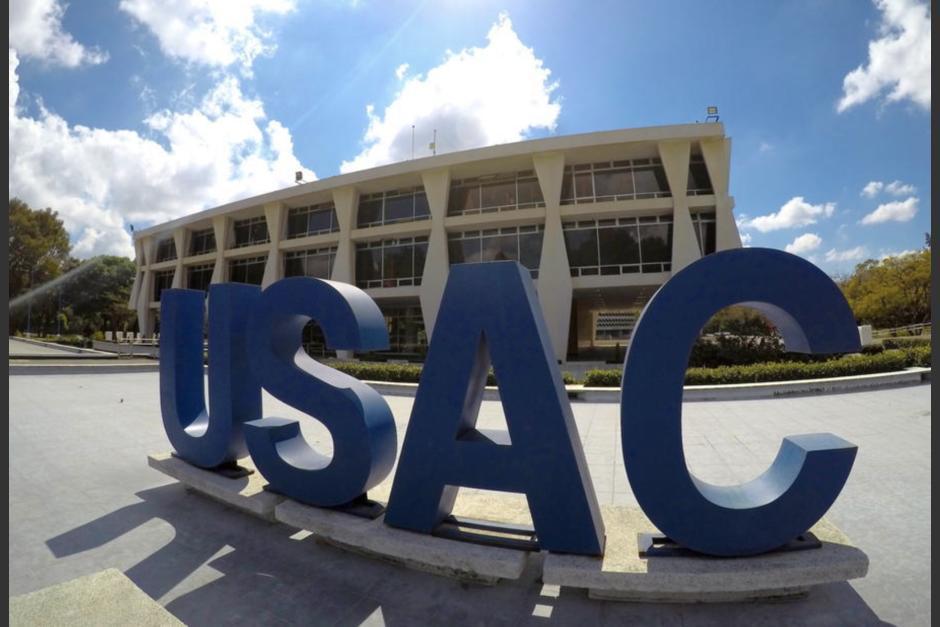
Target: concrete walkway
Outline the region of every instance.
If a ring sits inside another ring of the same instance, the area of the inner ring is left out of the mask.
[[[684,435],[688,464],[702,479],[730,484],[754,477],[769,465],[784,435],[829,431],[860,445],[856,466],[842,495],[828,515],[871,559],[870,575],[861,581],[827,586],[802,600],[784,603],[669,606],[591,601],[580,591],[542,587],[531,573],[514,583],[485,588],[409,571],[316,544],[303,532],[258,520],[186,491],[146,466],[146,454],[170,450],[160,422],[157,373],[10,377],[10,596],[25,593],[110,567],[117,568],[186,624],[449,624],[659,624],[663,625],[812,623],[816,625],[878,624],[925,625],[930,624],[930,385],[867,392],[770,400],[685,404]],[[634,503],[620,455],[619,408],[614,404],[572,403],[598,499],[603,503]],[[403,437],[413,398],[387,397]],[[479,426],[492,429],[504,424],[500,403],[485,401]],[[329,451],[329,435],[309,419],[303,430],[314,446]],[[267,414],[296,418],[299,413],[266,395]]]

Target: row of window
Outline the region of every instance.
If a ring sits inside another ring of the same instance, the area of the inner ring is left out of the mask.
[[[614,200],[667,197],[671,196],[663,165],[658,157],[577,165],[565,167],[561,196],[561,204],[580,204]],[[451,216],[494,212],[545,206],[536,174],[531,170],[511,174],[456,180],[451,183],[447,214]],[[427,197],[423,187],[361,195],[357,215],[357,228],[427,219],[430,215]],[[291,239],[339,231],[334,203],[328,202],[315,205],[288,209],[287,238]],[[266,243],[270,241],[267,223],[263,216],[234,221],[234,248]],[[712,194],[713,190],[705,163],[700,155],[693,155],[690,161],[687,189],[687,195]],[[193,232],[190,244],[190,255],[208,254],[217,251],[214,230],[209,228]],[[171,237],[158,242],[156,262],[177,260],[176,241]]]
[[[672,216],[665,215],[563,222],[564,239],[572,276],[613,275],[643,272],[665,272],[671,270],[672,235],[673,227]],[[534,279],[538,277],[544,231],[544,224],[450,233],[448,237],[448,252],[450,264],[516,260],[529,269]],[[420,286],[428,244],[427,236],[360,243],[356,248],[356,285],[362,288]],[[332,275],[337,247],[285,252],[284,277],[307,276],[329,279]],[[231,261],[229,265],[229,281],[261,285],[267,257],[259,256]],[[715,252],[716,242],[715,212],[692,212],[692,221],[701,254]],[[187,267],[186,284],[187,288],[207,290],[215,267],[212,263]],[[172,286],[174,270],[155,272],[154,295],[159,301],[159,292]]]

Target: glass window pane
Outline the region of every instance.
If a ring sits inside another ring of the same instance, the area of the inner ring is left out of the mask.
[[[493,207],[516,206],[516,197],[515,180],[487,183],[481,187],[481,193],[482,198],[481,205],[484,208]]]
[[[712,189],[710,180],[705,163],[691,163],[689,169],[689,174],[687,186],[687,190],[708,191]]]
[[[646,224],[639,227],[641,243],[642,259],[643,263],[658,262],[665,262],[667,263],[671,261],[671,251],[672,223],[667,224]]]
[[[665,192],[669,191],[668,185],[664,170],[661,166],[652,166],[650,167],[636,168],[634,171],[635,187],[638,194],[649,194]]]
[[[482,238],[482,260],[487,261],[518,260],[518,236],[514,234]]]
[[[331,255],[324,254],[308,255],[306,261],[306,266],[305,270],[306,276],[324,279],[329,279],[331,270]]]
[[[640,259],[639,254],[639,244],[636,226],[621,226],[617,227],[599,229],[599,237],[601,265],[638,263]]]
[[[538,203],[543,203],[544,201],[539,184],[537,179],[523,179],[518,181],[518,203],[522,205]]]
[[[386,223],[399,221],[412,220],[414,215],[414,200],[412,195],[401,196],[385,199],[385,214],[384,218]]]
[[[373,199],[375,200],[361,201],[359,204],[358,211],[357,226],[361,227],[373,223],[381,222],[382,218],[381,215],[382,203],[382,199]]]
[[[473,186],[462,186],[451,189],[449,201],[449,213],[453,215],[463,213],[464,211],[480,209],[479,198],[479,187],[475,185]]]
[[[357,281],[364,281],[377,280],[381,279],[381,248],[359,249],[356,254],[356,277]]]
[[[594,194],[592,179],[593,175],[589,172],[585,173],[580,173],[575,176],[575,191],[578,199],[585,198],[593,198]]]
[[[707,255],[716,252],[716,223],[713,221],[707,221],[702,223],[702,230],[704,234],[704,238],[705,242],[704,247],[703,254]]]
[[[426,194],[425,192],[416,193],[414,198],[415,202],[415,218],[418,219],[429,216],[430,214],[429,206]]]
[[[414,276],[413,267],[413,246],[409,245],[403,246],[389,246],[384,248],[384,260],[383,279],[410,278]]]
[[[293,238],[305,236],[307,232],[307,216],[305,212],[290,212],[288,216],[288,238]]]
[[[597,233],[596,229],[565,230],[564,235],[569,262],[570,267],[587,266],[598,266]]]
[[[308,218],[307,233],[311,234],[325,232],[329,232],[332,227],[332,209],[322,210],[314,211],[308,214]]]
[[[260,263],[253,263],[248,265],[246,269],[246,278],[245,282],[257,285],[261,285],[263,278],[265,264],[262,262]]]
[[[595,173],[596,197],[631,195],[633,194],[633,183],[630,170],[616,170],[599,172]]]
[[[414,276],[419,277],[423,276],[424,268],[428,245],[427,242],[414,244]]]
[[[543,232],[537,232],[535,233],[527,233],[519,235],[520,253],[520,261],[523,265],[531,270],[535,270],[539,269],[543,237]]]
[[[561,200],[572,200],[574,197],[573,180],[573,176],[570,172],[566,172],[563,177],[561,195]]]
[[[303,258],[298,256],[299,257],[288,257],[285,262],[285,277],[304,276],[304,262]]]

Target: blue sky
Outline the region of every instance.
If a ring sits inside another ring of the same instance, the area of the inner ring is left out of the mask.
[[[241,3],[133,0],[63,4],[54,0],[14,0],[10,10],[10,192],[37,206],[52,206],[64,217],[78,256],[107,253],[132,255],[128,231],[242,197],[291,185],[295,169],[305,169],[308,180],[409,157],[411,123],[417,124],[417,154],[424,153],[434,127],[439,129],[439,152],[545,136],[703,120],[706,105],[716,104],[732,142],[731,188],[742,235],[751,246],[788,247],[832,273],[846,273],[861,260],[920,248],[930,227],[930,25],[927,4],[915,0],[751,2],[569,2],[246,0]]]

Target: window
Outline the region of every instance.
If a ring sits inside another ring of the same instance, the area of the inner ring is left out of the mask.
[[[447,215],[466,215],[545,206],[544,201],[535,171],[523,171],[515,173],[481,177],[452,181]]]
[[[401,354],[413,354],[422,353],[427,346],[427,340],[424,322],[420,307],[394,307],[382,309],[387,324],[389,339],[389,352]]]
[[[699,247],[702,255],[707,255],[715,252],[716,248],[716,215],[714,211],[710,211],[691,213],[692,221]]]
[[[234,260],[230,262],[229,271],[229,281],[236,282],[260,285],[263,280],[265,266],[267,258],[264,256],[254,257]]]
[[[269,243],[270,240],[266,221],[263,215],[259,217],[235,221],[234,226],[235,242],[233,247],[236,248],[259,244]]]
[[[571,222],[563,223],[564,237],[572,276],[613,275],[643,272],[663,272],[671,270],[672,216],[645,216]]]
[[[360,195],[357,217],[357,228],[361,228],[380,225],[421,220],[430,217],[430,212],[427,197],[423,187]]]
[[[537,278],[539,268],[544,230],[544,224],[461,232],[449,234],[448,247],[450,264],[482,262],[506,260],[516,260],[529,269],[533,278]]]
[[[420,285],[427,251],[427,237],[415,237],[377,241],[357,244],[356,257],[356,285],[361,288],[390,287]]]
[[[335,232],[339,229],[333,202],[328,202],[306,207],[292,208],[288,210],[288,223],[287,238],[291,239],[326,233]]]
[[[156,263],[173,260],[177,259],[176,247],[174,238],[170,237],[159,241],[157,246]]]
[[[594,337],[595,341],[623,341],[628,340],[631,336],[637,317],[636,312],[626,311],[600,311],[596,313],[594,332]]]
[[[154,273],[154,296],[153,300],[160,302],[162,290],[169,289],[172,287],[175,271],[173,270],[168,270]]]
[[[214,268],[214,264],[205,264],[201,265],[187,267],[187,285],[188,289],[194,289],[207,291],[211,281]]]
[[[566,167],[562,183],[561,204],[576,204],[644,198],[671,197],[664,169],[659,158],[652,158],[574,165]]]
[[[191,238],[190,255],[198,255],[216,252],[216,242],[213,228],[209,228],[193,232]]]
[[[285,256],[285,277],[303,276],[326,279],[330,279],[337,248],[332,246],[327,248],[313,249],[287,252]]]
[[[687,195],[705,195],[714,193],[707,168],[702,155],[692,155],[690,160],[689,173],[687,185]]]

